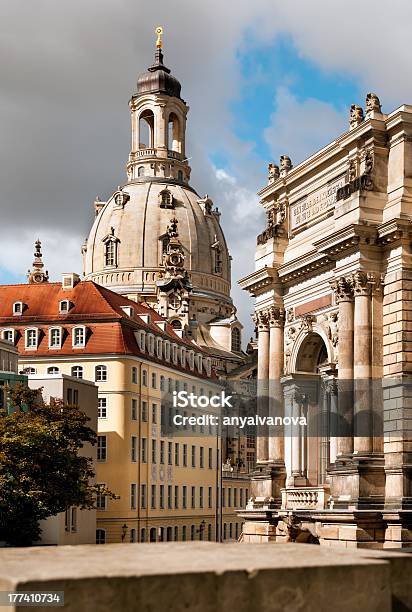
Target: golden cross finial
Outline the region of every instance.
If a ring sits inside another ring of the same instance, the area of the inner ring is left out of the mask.
[[[163,28],[162,26],[158,26],[155,31],[156,35],[157,35],[156,46],[159,49],[163,48],[162,47],[162,40]]]

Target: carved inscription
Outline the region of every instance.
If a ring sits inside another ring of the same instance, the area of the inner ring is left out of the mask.
[[[293,231],[301,226],[314,220],[321,216],[333,207],[337,199],[337,192],[345,183],[345,177],[342,176],[337,179],[302,198],[290,206],[290,226]]]

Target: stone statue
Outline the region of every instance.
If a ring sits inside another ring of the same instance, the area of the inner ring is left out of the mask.
[[[338,313],[334,312],[329,315],[329,330],[328,334],[330,341],[331,339],[332,346],[336,348],[338,344]]]
[[[301,522],[298,517],[291,513],[287,516],[282,517],[282,522],[279,522],[278,529],[282,535],[286,535],[286,542],[296,542],[312,544],[319,544],[318,538],[312,534],[310,530],[306,527],[303,527]]]
[[[355,180],[357,174],[356,161],[353,159],[349,161],[348,170],[348,182],[353,182],[351,181]]]
[[[268,184],[270,184],[274,182],[280,176],[280,172],[279,168],[276,164],[272,163],[268,163]]]
[[[364,119],[364,115],[362,107],[358,105],[354,104],[352,104],[350,108],[350,119],[349,123],[350,125],[350,129],[352,129],[358,126]]]
[[[375,93],[368,93],[366,97],[366,112],[367,114],[374,111],[379,113],[383,112],[381,110],[381,105],[380,101],[378,97]]]
[[[282,155],[280,158],[280,176],[284,176],[285,175],[291,170],[293,166],[290,157],[286,155]]]

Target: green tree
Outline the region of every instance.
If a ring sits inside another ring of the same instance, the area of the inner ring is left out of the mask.
[[[95,476],[91,458],[78,455],[84,444],[96,444],[97,435],[87,424],[89,417],[76,406],[65,405],[62,401],[53,399],[48,403],[44,402],[40,391],[34,391],[20,384],[8,389],[9,404],[12,408],[11,414],[0,413],[0,540],[12,546],[27,546],[39,539],[41,532],[39,521],[64,511],[71,505],[90,510],[95,507],[97,493],[104,494],[113,499],[115,495],[104,486],[90,483]]]

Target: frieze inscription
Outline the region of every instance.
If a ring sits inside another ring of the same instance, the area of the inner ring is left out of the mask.
[[[290,208],[290,226],[292,231],[316,219],[321,216],[333,207],[337,199],[337,191],[344,186],[346,177],[342,176],[337,179],[324,186],[294,203]]]

